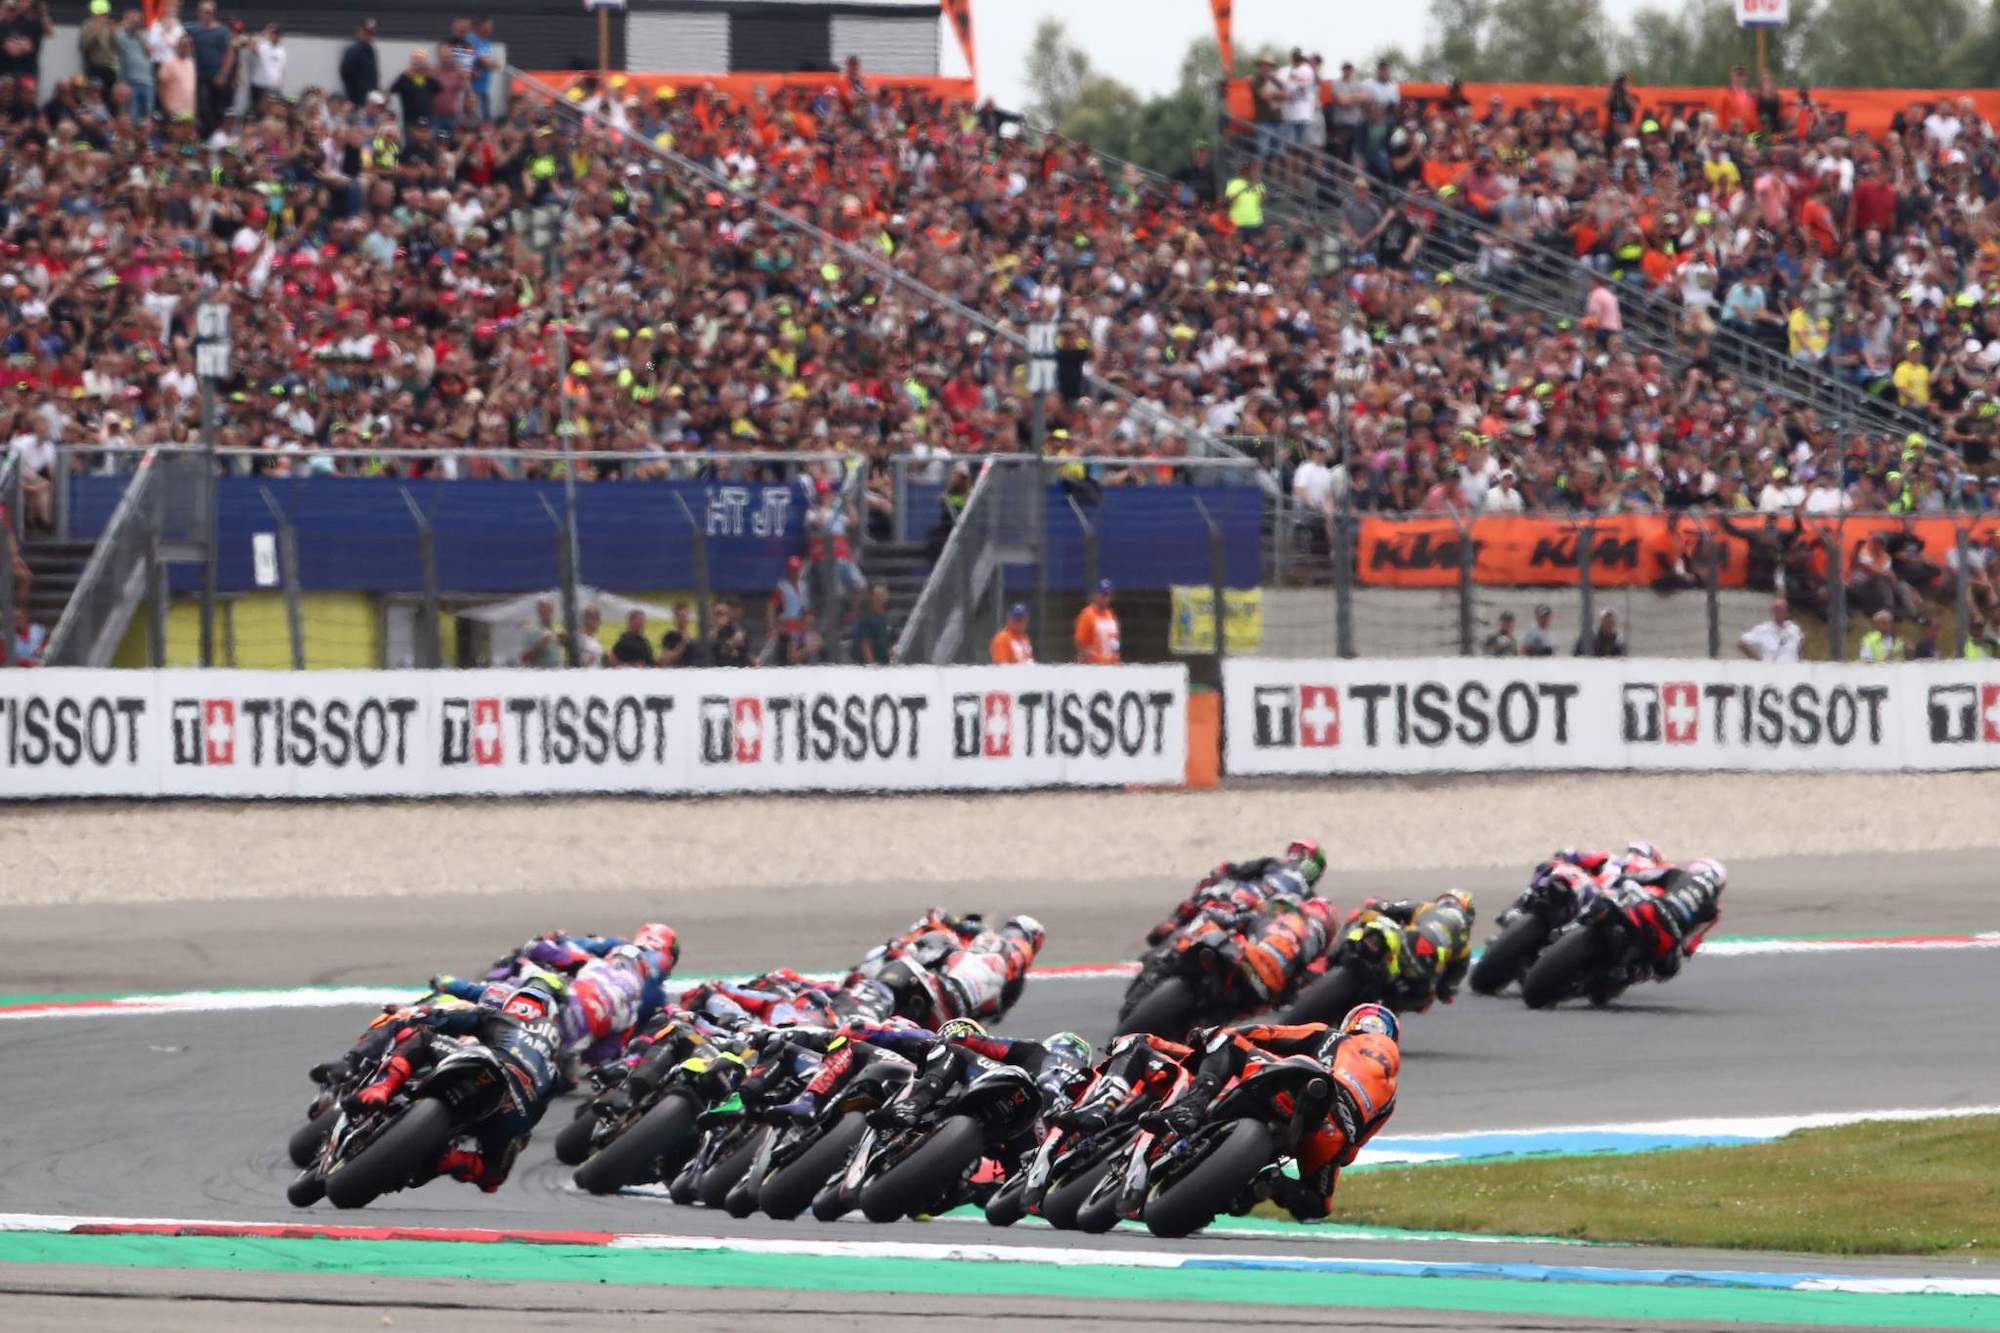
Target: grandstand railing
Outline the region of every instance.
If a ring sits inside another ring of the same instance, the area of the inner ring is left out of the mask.
[[[176,464],[163,450],[149,448],[139,459],[131,483],[127,486],[44,650],[45,665],[99,667],[109,665],[135,610],[158,585],[163,542],[170,524],[169,502],[174,498],[169,476]],[[154,612],[161,610],[158,598],[152,598]]]
[[[1592,277],[1605,275],[1574,257],[1527,238],[1513,236],[1468,212],[1421,198],[1369,174],[1370,189],[1385,205],[1402,204],[1435,213],[1439,222],[1422,240],[1425,266],[1452,271],[1457,278],[1555,318],[1579,319]],[[1701,335],[1715,359],[1738,375],[1799,405],[1814,407],[1854,429],[1902,437],[1914,432],[1930,437],[1935,423],[1718,322],[1712,332]],[[1299,145],[1270,143],[1251,123],[1224,118],[1225,140],[1232,165],[1257,156],[1266,163],[1265,186],[1278,211],[1315,230],[1332,231],[1330,212],[1348,199],[1354,180],[1367,174],[1355,165]],[[1682,306],[1647,289],[1643,281],[1615,281],[1625,340],[1681,364],[1690,358]]]
[[[980,471],[946,541],[938,559],[893,648],[892,661],[913,664],[945,664],[970,660],[970,646],[976,638],[971,622],[999,573],[999,491],[1005,466],[987,466]]]

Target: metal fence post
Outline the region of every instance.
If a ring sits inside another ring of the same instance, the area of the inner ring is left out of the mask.
[[[149,539],[146,561],[146,629],[149,665],[158,669],[166,666],[166,627],[168,607],[167,568],[160,554],[161,539],[157,527]]]
[[[1226,552],[1222,529],[1214,520],[1207,507],[1197,495],[1195,505],[1206,526],[1208,534],[1209,577],[1212,602],[1212,646],[1218,661],[1226,655]]]
[[[562,517],[548,501],[547,496],[538,492],[537,498],[556,530],[557,546],[556,550],[559,591],[562,603],[566,664],[573,667],[581,666],[580,639],[580,612],[577,581],[578,574],[573,557],[577,550],[572,533]]]
[[[1702,533],[1702,572],[1705,600],[1708,658],[1719,659],[1721,652],[1720,604],[1719,599],[1719,567],[1722,548],[1714,533],[1704,526]]]
[[[1454,513],[1453,520],[1458,532],[1459,579],[1458,583],[1459,605],[1459,651],[1462,656],[1473,656],[1476,650],[1476,612],[1474,594],[1474,573],[1475,551],[1469,524],[1461,520]]]
[[[1956,530],[1955,542],[1959,575],[1955,581],[1954,604],[1956,626],[1953,656],[1964,659],[1969,641],[1969,624],[1971,613],[1969,582],[1966,576],[1971,568],[1969,563],[1970,547],[1968,529],[1961,523]]]
[[[280,576],[286,600],[288,633],[293,670],[305,670],[305,658],[299,566],[295,529],[268,488],[260,486],[259,493],[277,525],[280,563]]]
[[[706,544],[706,532],[696,520],[685,498],[677,491],[673,496],[689,526],[696,605],[696,624],[700,641],[704,646],[710,641],[711,593]]]
[[[1594,527],[1587,521],[1579,525],[1577,547],[1578,587],[1581,622],[1578,633],[1578,646],[1594,636],[1595,624],[1592,572],[1592,562],[1594,547]]]
[[[13,520],[19,508],[8,510],[7,521],[0,523],[0,667],[11,667],[15,665],[14,651],[17,636],[15,595],[16,591],[14,568],[17,552],[16,534],[13,528]]]
[[[1836,522],[1832,526],[1832,535],[1827,544],[1827,576],[1828,580],[1826,616],[1828,635],[1828,661],[1845,661],[1846,599],[1844,549],[1842,523]]]
[[[418,641],[417,666],[437,670],[442,664],[441,607],[436,559],[434,530],[427,516],[417,504],[405,486],[398,489],[417,526],[419,563],[423,590],[423,599],[418,619]]]
[[[972,535],[969,530],[966,554],[957,561],[957,595],[961,628],[951,662],[937,663],[943,665],[970,662],[970,645],[976,636],[974,565],[977,559],[967,557],[969,553],[985,549],[983,545],[970,540]],[[961,514],[959,522],[984,522],[985,513],[972,512],[974,507],[969,505]]]
[[[1353,594],[1355,555],[1353,514],[1350,504],[1344,499],[1339,511],[1331,519],[1331,549],[1334,579],[1336,653],[1343,659],[1352,659],[1357,656],[1355,643]]]

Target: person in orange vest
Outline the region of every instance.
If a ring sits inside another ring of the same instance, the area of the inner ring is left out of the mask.
[[[1114,590],[1111,580],[1101,578],[1088,604],[1079,613],[1073,630],[1078,663],[1109,665],[1119,664],[1122,658],[1119,621],[1111,606]]]
[[[1031,641],[1026,628],[1028,612],[1025,603],[1015,603],[1009,608],[1005,624],[993,637],[990,644],[990,659],[993,664],[1032,664],[1034,660]]]

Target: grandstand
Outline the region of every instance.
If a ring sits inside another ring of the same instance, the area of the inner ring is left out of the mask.
[[[1829,122],[1752,127],[1686,108],[1627,139],[1566,105],[1488,112],[1442,97],[1368,107],[1362,135],[1294,146],[1217,106],[1218,170],[1167,179],[1026,124],[911,56],[904,72],[745,76],[734,44],[710,75],[492,71],[491,119],[460,79],[400,78],[420,44],[381,49],[380,99],[287,80],[276,95],[134,121],[119,78],[10,87],[0,303],[7,318],[8,515],[26,565],[7,590],[52,630],[51,663],[196,661],[305,666],[474,661],[459,619],[498,599],[553,592],[574,641],[585,587],[708,616],[718,598],[741,601],[764,660],[844,658],[863,580],[885,584],[905,656],[972,655],[1014,597],[1034,600],[1037,642],[1058,656],[1080,591],[1115,567],[1148,652],[1167,654],[1176,595],[1268,586],[1271,645],[1334,643],[1341,652],[1428,651],[1483,639],[1494,598],[1400,601],[1353,558],[1360,520],[1401,513],[1471,521],[1508,502],[1562,516],[1691,515],[1716,569],[1635,575],[1634,585],[1708,590],[1708,608],[1661,610],[1648,640],[1713,652],[1716,599],[1751,578],[1747,544],[1704,516],[1773,512],[1811,545],[1830,651],[1841,649],[1848,591],[1914,611],[1855,567],[1865,530],[1813,532],[1870,510],[1921,521],[1887,577],[1950,612],[1962,648],[1995,610],[1987,552],[2000,321],[1990,250],[1950,219],[1982,199],[1959,139],[1989,132],[1977,115],[1835,136]],[[212,501],[194,311],[215,300],[232,307],[232,365],[214,391]],[[813,632],[781,647],[764,620],[791,557],[808,562]],[[438,14],[428,68],[503,58]],[[1874,174],[1895,171],[1894,208],[1931,221],[1870,241]],[[700,6],[633,7],[611,56],[634,61],[645,22],[681,21]],[[805,64],[855,56],[824,23]],[[224,607],[197,633],[207,571]]]

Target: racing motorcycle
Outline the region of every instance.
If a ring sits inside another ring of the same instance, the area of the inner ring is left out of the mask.
[[[609,1194],[631,1185],[672,1178],[698,1154],[702,1114],[715,1101],[729,1098],[745,1067],[742,1055],[718,1049],[679,1018],[674,1020],[657,1036],[647,1057],[615,1084],[594,1097],[562,1133],[574,1137],[579,1123],[588,1124],[587,1152],[572,1178],[578,1187],[592,1194]],[[704,1054],[682,1056],[697,1048]]]
[[[1636,981],[1651,977],[1655,955],[1649,932],[1632,913],[1651,899],[1645,889],[1627,881],[1606,888],[1591,884],[1581,900],[1575,918],[1559,932],[1522,978],[1522,997],[1529,1008],[1550,1008],[1566,999],[1587,998],[1595,1006],[1605,1006]]]
[[[1148,1077],[1141,1087],[1142,1097],[1118,1108],[1102,1130],[1086,1132],[1051,1126],[1024,1169],[1010,1177],[985,1205],[988,1223],[1006,1228],[1033,1212],[1054,1228],[1101,1232],[1116,1224],[1115,1188],[1086,1216],[1083,1207],[1108,1177],[1115,1185],[1134,1142],[1144,1131],[1140,1123],[1146,1113],[1173,1100],[1192,1082],[1188,1070],[1174,1065],[1170,1077]],[[1075,1106],[1079,1112],[1104,1103],[1121,1104],[1131,1088],[1121,1076],[1101,1075]]]
[[[1527,974],[1557,932],[1574,920],[1589,896],[1597,892],[1597,882],[1582,868],[1559,861],[1540,865],[1528,886],[1497,922],[1499,931],[1485,946],[1470,970],[1468,984],[1474,992],[1494,996]]]
[[[814,1217],[832,1222],[858,1206],[871,1221],[890,1222],[905,1217],[934,1216],[976,1199],[985,1191],[974,1177],[983,1160],[1000,1155],[1004,1145],[1029,1130],[1042,1109],[1042,1095],[1027,1071],[1011,1065],[993,1065],[976,1074],[969,1083],[947,1087],[910,1128],[882,1128],[869,1124],[839,1175],[814,1195]],[[910,1098],[915,1083],[905,1083],[884,1109]]]
[[[459,1042],[430,1068],[410,1078],[383,1108],[348,1110],[346,1103],[337,1103],[329,1114],[334,1120],[316,1157],[288,1186],[287,1199],[296,1207],[309,1207],[323,1197],[339,1208],[360,1208],[387,1193],[423,1185],[435,1178],[435,1165],[448,1147],[496,1116],[528,1110],[497,1054],[480,1043]],[[374,1080],[388,1055],[386,1051],[357,1076],[357,1086]]]
[[[1326,1063],[1313,1056],[1298,1055],[1251,1064],[1222,1090],[1201,1127],[1184,1137],[1144,1128],[1135,1136],[1120,1170],[1100,1180],[1083,1202],[1079,1229],[1104,1229],[1121,1217],[1141,1219],[1156,1236],[1178,1238],[1197,1232],[1225,1213],[1245,1213],[1257,1202],[1256,1180],[1286,1158],[1294,1158],[1331,1109],[1334,1092]]]
[[[808,1209],[816,1193],[841,1169],[867,1130],[867,1115],[885,1105],[915,1073],[915,1066],[899,1056],[889,1055],[871,1063],[823,1101],[815,1116],[801,1120],[776,1115],[770,1109],[791,1099],[805,1078],[767,1085],[746,1096],[750,1118],[767,1127],[747,1168],[725,1193],[723,1209],[740,1218],[758,1210],[777,1220],[791,1220]]]
[[[885,1022],[892,1017],[905,1018],[921,1026],[934,1027],[955,1015],[936,970],[964,945],[958,936],[944,929],[926,932],[895,957],[872,957],[848,976],[845,986],[833,999],[834,1010],[845,1021]]]
[[[1117,1034],[1149,1033],[1178,1042],[1194,1027],[1225,1023],[1257,1011],[1264,1003],[1245,986],[1238,966],[1242,945],[1238,932],[1210,916],[1201,916],[1174,933],[1142,961],[1141,970],[1127,990],[1115,1029]]]
[[[1324,967],[1317,977],[1306,982],[1279,1021],[1290,1024],[1322,1023],[1337,1024],[1356,1004],[1391,1001],[1395,976],[1401,969],[1408,949],[1406,928],[1387,916],[1378,914],[1357,925],[1351,916],[1324,960]]]

